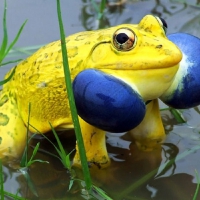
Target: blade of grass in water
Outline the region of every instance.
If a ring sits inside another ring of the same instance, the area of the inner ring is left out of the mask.
[[[6,191],[4,191],[4,195],[10,197],[12,197],[12,199],[17,200],[29,200],[27,198],[19,197],[19,196]],[[10,198],[9,197],[9,199],[10,199]]]
[[[186,122],[182,116],[181,115],[180,111],[171,107],[167,107],[169,108],[164,108],[159,110],[162,111],[169,110],[172,114],[178,123],[185,123]]]
[[[0,158],[0,184],[1,190],[0,188],[1,195],[0,193],[1,200],[4,200],[4,187],[3,174],[2,163]]]
[[[193,200],[197,200],[197,196],[199,192],[200,182],[199,174],[198,173],[196,169],[195,172],[197,181],[197,185],[194,196],[193,195]]]
[[[86,189],[89,190],[91,189],[92,183],[88,166],[83,140],[82,136],[79,122],[76,109],[73,93],[72,88],[70,73],[67,55],[67,51],[65,39],[65,35],[63,25],[61,13],[60,0],[57,0],[57,10],[59,25],[60,29],[61,45],[62,50],[63,62],[65,77],[66,85],[68,96],[71,112],[72,118],[74,125],[75,132],[76,136],[77,143],[81,161],[82,167],[83,172],[86,185]]]
[[[3,174],[2,163],[0,158],[0,199],[2,200],[6,199],[4,197],[6,196],[11,197],[16,200],[27,200],[24,198],[20,197],[17,195],[15,195],[9,192],[5,191],[4,192],[4,187]]]
[[[185,123],[186,122],[181,115],[177,109],[171,108],[170,109],[171,113],[173,114],[178,123]]]
[[[26,168],[22,168],[18,170],[22,173],[26,180],[28,184],[29,188],[33,194],[37,197],[38,197],[38,194],[35,186],[28,172],[28,169]]]
[[[56,132],[55,131],[55,130],[51,124],[50,122],[51,129],[55,137],[59,147],[59,149],[53,144],[61,159],[60,159],[64,166],[71,171],[71,164],[70,159],[69,157],[72,152],[68,153],[67,154],[63,147],[59,138]]]
[[[28,117],[27,122],[28,126],[27,126],[26,141],[26,146],[21,160],[20,165],[22,167],[26,167],[28,162],[28,146],[29,142],[28,138],[28,134],[30,121],[31,106],[30,102],[29,104],[28,111]]]

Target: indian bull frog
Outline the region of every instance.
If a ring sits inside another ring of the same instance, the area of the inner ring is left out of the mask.
[[[183,52],[171,41],[166,36],[166,23],[160,18],[149,15],[147,15],[137,25],[129,24],[124,24],[113,27],[107,29],[77,33],[66,38],[67,48],[71,74],[71,80],[75,82],[74,85],[76,103],[84,102],[84,99],[78,99],[76,94],[85,90],[87,86],[87,82],[97,73],[97,80],[99,74],[105,78],[104,88],[101,93],[110,88],[108,79],[111,78],[116,86],[114,89],[118,88],[118,84],[123,90],[127,88],[135,94],[128,92],[128,96],[136,95],[136,104],[132,105],[132,115],[137,122],[128,128],[120,129],[121,125],[115,124],[117,128],[108,128],[109,131],[114,131],[118,129],[121,131],[129,131],[141,149],[151,149],[153,145],[162,141],[165,136],[158,105],[158,98],[163,96],[164,101],[172,94],[168,90],[172,84],[178,71]],[[30,132],[45,133],[51,130],[49,121],[55,129],[73,129],[73,125],[66,91],[64,76],[60,41],[56,41],[44,46],[31,56],[20,63],[7,74],[5,78],[7,78],[15,68],[15,73],[10,81],[3,85],[3,89],[0,94],[0,158],[9,161],[18,158],[21,154],[25,147],[27,126]],[[80,115],[80,124],[85,145],[88,162],[95,164],[102,168],[108,166],[110,162],[106,149],[105,138],[105,130],[102,125],[106,120],[112,124],[112,117],[104,119],[102,123],[98,126],[98,120],[101,120],[101,114],[95,123]],[[80,165],[80,160],[78,150],[73,161],[75,165]],[[81,72],[86,72],[86,86],[82,86]],[[93,116],[102,110],[94,109]],[[120,119],[127,118],[126,113],[118,118]],[[101,77],[100,82],[96,90],[101,89]],[[142,116],[137,106],[137,101],[141,109]],[[88,69],[94,70],[88,75]],[[124,95],[118,92],[118,98]],[[101,94],[97,97],[101,98],[106,95]],[[122,103],[125,104],[129,102],[124,99]],[[28,127],[29,110],[30,112],[30,119]],[[134,109],[138,111],[134,115]],[[83,112],[90,112],[87,109]],[[94,87],[91,93],[96,89]],[[112,101],[118,101],[117,98]],[[105,112],[109,112],[108,108]]]

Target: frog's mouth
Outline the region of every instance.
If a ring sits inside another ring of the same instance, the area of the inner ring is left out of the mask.
[[[155,61],[151,61],[153,60],[146,57],[140,57],[132,61],[121,61],[106,63],[94,64],[92,68],[93,68],[101,70],[107,69],[105,70],[126,70],[130,71],[139,70],[155,70],[171,68],[176,67],[181,62],[182,58],[182,53],[180,54],[175,54],[172,58],[160,59],[160,58],[156,60],[157,59],[152,59]],[[173,58],[174,56],[174,60]]]
[[[145,102],[153,99],[158,98],[169,88],[173,81],[176,73],[177,73],[179,67],[178,65],[172,67],[156,69],[152,69],[144,70],[145,69],[139,70],[122,70],[104,69],[99,69],[105,73],[120,79],[129,85],[136,91],[141,95]]]

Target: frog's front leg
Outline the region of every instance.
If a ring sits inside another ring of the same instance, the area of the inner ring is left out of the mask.
[[[90,166],[95,165],[99,168],[104,168],[108,166],[109,166],[110,162],[106,148],[105,135],[105,131],[99,129],[85,122],[83,119],[79,118],[80,125],[81,127],[82,135],[86,152],[87,159]],[[73,163],[76,166],[81,166],[80,154],[79,153],[78,145],[76,143],[76,154],[74,158]]]
[[[156,99],[147,104],[145,117],[144,118],[140,124],[135,128],[130,131],[130,133],[136,141],[137,146],[141,149],[146,151],[154,149],[159,143],[163,141],[165,137],[165,133],[161,118],[159,109],[158,100]]]

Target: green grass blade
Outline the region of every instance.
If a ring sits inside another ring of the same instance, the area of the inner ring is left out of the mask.
[[[21,35],[22,30],[23,32],[24,27],[27,22],[27,19],[22,25],[19,30],[16,36],[9,46],[5,53],[5,57],[6,56],[15,44],[18,40],[20,35]]]
[[[196,169],[195,172],[195,173],[197,181],[197,186],[195,192],[195,193],[192,200],[197,200],[198,192],[199,194],[200,180],[199,175]]]
[[[66,152],[64,149],[62,144],[55,130],[51,124],[49,121],[49,123],[50,125],[54,135],[58,144],[60,150],[57,150],[57,147],[56,149],[58,153],[61,158],[61,160],[63,164],[67,169],[71,171],[71,164],[69,156],[70,156],[71,152],[69,154],[67,153]]]
[[[39,159],[35,159],[33,160],[28,162],[27,167],[31,166],[32,164],[36,162],[50,164],[48,163],[50,162]]]
[[[4,195],[12,198],[16,200],[29,200],[26,198],[20,197],[16,195],[6,191],[4,191]]]
[[[71,152],[66,155],[65,162],[69,169],[70,168],[71,170],[71,164],[70,157],[71,153],[75,150],[74,148]]]
[[[51,140],[43,134],[43,138],[44,136],[54,147],[59,155],[61,154],[61,152]],[[45,152],[45,151],[44,150],[44,152]],[[57,157],[57,156],[56,155],[56,157]],[[59,159],[60,159],[60,158],[59,157]]]
[[[0,86],[6,83],[11,80],[11,79],[13,76],[15,72],[16,66],[12,71],[8,78],[1,81],[0,82]]]
[[[181,115],[180,111],[171,107],[166,108],[160,109],[160,111],[164,111],[169,110],[172,114],[178,123],[185,123],[186,122],[182,116]]]
[[[40,142],[38,142],[35,147],[33,151],[32,155],[29,161],[31,162],[35,156],[39,148],[40,144]]]
[[[59,147],[61,154],[65,156],[67,155],[65,151],[59,138],[55,130],[51,124],[52,123],[49,123],[53,133],[55,137]]]
[[[7,8],[7,4],[6,0],[4,2],[4,7],[3,22],[3,39],[2,44],[0,50],[0,64],[5,56],[5,53],[7,45],[8,39],[7,29],[6,20]]]
[[[32,155],[29,161],[28,162],[26,167],[28,167],[35,162],[48,163],[50,163],[48,161],[38,160],[39,159],[33,160],[33,159],[37,153],[40,145],[40,143],[38,142],[35,147],[33,151]]]
[[[31,109],[31,105],[29,102],[28,115],[28,120],[27,125],[28,123],[27,130],[26,136],[27,134],[26,141],[26,146],[20,162],[20,166],[22,167],[26,167],[28,162],[28,147],[30,140],[28,138],[29,127],[30,121],[30,115]]]
[[[6,0],[4,2],[4,6],[3,23],[3,37],[2,41],[3,39],[0,49],[0,64],[1,64],[3,60],[7,55],[12,48],[15,44],[19,38],[19,36],[20,36],[23,29],[27,21],[27,20],[23,23],[18,32],[16,36],[7,49],[8,41],[7,24],[6,20],[7,21],[6,17],[7,13],[7,4]]]
[[[71,179],[69,184],[68,191],[70,191],[74,183],[74,179]]]
[[[108,196],[105,192],[106,191],[104,191],[98,187],[97,187],[93,185],[94,186],[92,186],[94,191],[97,192],[98,192],[98,194],[102,197],[107,200],[114,200]]]
[[[105,9],[106,5],[106,0],[102,0],[100,6],[100,12],[103,13]]]
[[[0,193],[1,200],[4,200],[4,185],[3,172],[1,158],[0,160],[0,186],[1,190],[0,188],[1,194]]]
[[[61,152],[51,140],[39,131],[33,126],[30,124],[28,125],[30,126],[34,129],[35,129],[36,132],[40,134],[52,144],[56,150],[59,155],[61,155]],[[48,154],[57,158],[62,161],[60,158],[62,156],[59,157],[44,150],[39,150],[42,151]]]
[[[98,16],[98,20],[100,20],[102,18],[104,10],[105,10],[106,6],[106,0],[101,0],[100,8],[99,11]]]
[[[26,167],[26,156],[28,145],[26,145],[26,146],[23,153],[20,163],[20,167]],[[31,140],[35,135],[34,133],[28,140],[28,144],[29,144]]]
[[[96,12],[99,13],[99,9],[95,1],[93,0],[91,0],[91,2]]]
[[[173,108],[170,108],[170,110],[174,117],[177,121],[179,123],[185,123],[186,122],[183,118],[178,110]]]
[[[38,152],[41,152],[45,154],[49,155],[58,159],[61,161],[60,157],[50,152],[43,149],[39,149]]]
[[[13,47],[9,52],[6,57],[7,58],[14,57],[18,57],[22,55],[23,54],[27,55],[31,55],[36,51],[43,46],[45,46],[45,44],[41,45],[30,46],[21,48],[19,48]]]
[[[65,36],[62,19],[61,15],[60,0],[57,0],[57,11],[59,24],[60,30],[61,44],[63,60],[64,71],[65,75],[65,79],[67,90],[70,107],[75,131],[78,148],[82,165],[82,169],[83,171],[84,177],[86,184],[86,189],[89,190],[91,189],[92,183],[88,166],[83,140],[82,136],[79,122],[76,109],[73,93],[72,88],[70,73],[67,55],[67,49],[66,45]]]
[[[8,64],[11,64],[22,61],[24,59],[18,59],[16,60],[10,61],[3,63],[0,64],[0,67]]]
[[[20,171],[23,175],[25,178],[32,193],[37,197],[38,197],[38,194],[34,184],[33,183],[30,176],[29,175],[28,171],[27,173],[27,168],[21,168]]]
[[[59,138],[57,135],[56,131],[55,130],[51,124],[52,123],[49,123],[51,127],[53,133],[55,137],[59,147],[59,150],[57,147],[56,149],[60,157],[62,162],[67,169],[68,167],[66,166],[65,159],[67,155],[67,153],[65,151]],[[70,166],[69,170],[71,168]]]

